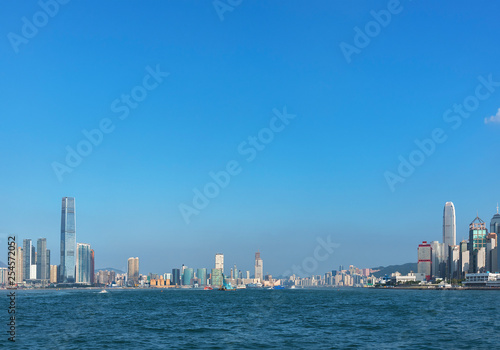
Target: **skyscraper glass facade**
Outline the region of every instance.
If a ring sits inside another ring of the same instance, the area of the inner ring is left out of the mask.
[[[76,265],[76,221],[75,202],[75,198],[71,197],[64,197],[62,200],[61,227],[61,253],[60,266],[61,282],[66,283],[75,283]]]
[[[76,283],[87,284],[91,284],[90,272],[91,266],[91,249],[90,244],[81,243],[77,243],[77,253],[76,276]]]

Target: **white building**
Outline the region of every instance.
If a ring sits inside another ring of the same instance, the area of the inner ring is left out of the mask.
[[[470,287],[477,286],[496,287],[500,287],[500,273],[471,273],[466,275],[466,280],[464,283],[465,285]]]

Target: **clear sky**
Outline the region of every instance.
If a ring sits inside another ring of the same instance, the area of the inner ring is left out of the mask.
[[[5,1],[0,16],[0,155],[2,163],[0,201],[0,249],[6,252],[5,234],[16,234],[18,239],[47,237],[53,264],[59,264],[60,208],[62,196],[76,196],[78,242],[90,243],[96,252],[96,266],[125,269],[128,257],[139,256],[141,273],[163,273],[181,265],[213,268],[215,252],[225,253],[227,265],[253,271],[254,253],[260,249],[265,273],[278,274],[313,257],[320,237],[339,244],[313,272],[321,274],[342,264],[361,267],[416,262],[417,245],[423,240],[441,240],[443,206],[453,200],[457,213],[457,239],[464,239],[477,212],[488,224],[500,199],[498,148],[500,122],[484,122],[500,109],[500,46],[499,3],[403,1],[397,6],[388,1],[303,1],[235,1],[218,3],[218,11],[211,1],[73,1],[43,10],[36,1]],[[193,206],[194,188],[201,190],[212,181],[209,173],[224,170],[233,159],[241,171],[203,207],[185,221],[178,205]],[[430,139],[437,128],[440,142],[423,160],[414,153],[415,170],[399,173],[400,155],[406,160],[418,148],[413,140]],[[103,125],[107,131],[88,152],[83,133]],[[79,144],[86,155],[67,164],[68,147],[76,150]],[[278,125],[273,110],[284,111],[297,117]],[[468,102],[468,118],[446,111]],[[251,146],[247,137],[260,135],[270,143]],[[388,186],[387,171],[405,180]],[[69,168],[58,179],[53,162]],[[369,24],[380,10],[382,25]],[[283,130],[268,134],[270,122]],[[138,100],[121,101],[133,92]],[[477,88],[481,78],[490,83]],[[346,46],[355,52],[343,54]]]

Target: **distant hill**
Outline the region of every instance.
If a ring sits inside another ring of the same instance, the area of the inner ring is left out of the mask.
[[[104,270],[110,271],[114,271],[119,274],[121,274],[125,273],[124,271],[110,267],[105,267],[107,268],[102,268],[94,270],[97,272],[100,271],[106,271]]]
[[[385,267],[383,266],[372,268],[372,270],[379,270],[379,271],[371,273],[376,277],[381,277],[385,275],[390,275],[395,272],[399,272],[403,275],[405,275],[411,272],[412,271],[416,273],[417,271],[417,263],[405,263],[407,264],[397,265],[390,265]]]

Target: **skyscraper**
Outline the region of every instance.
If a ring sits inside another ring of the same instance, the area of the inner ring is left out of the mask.
[[[223,276],[224,274],[224,255],[221,253],[217,253],[215,256],[215,269],[220,269],[222,273]]]
[[[446,251],[448,250],[447,245],[452,246],[456,245],[456,225],[455,208],[453,202],[446,202],[443,213],[443,242],[446,246]]]
[[[498,203],[497,206],[497,210],[496,214],[492,217],[490,224],[490,233],[495,233],[498,235],[500,235],[500,217]]]
[[[260,283],[263,279],[263,261],[260,257],[260,252],[256,252],[258,253],[255,253],[255,279],[258,279]]]
[[[171,284],[174,285],[180,285],[180,269],[178,269],[174,268],[173,270],[172,268],[172,279]]]
[[[76,283],[83,284],[91,284],[90,274],[91,264],[91,249],[90,244],[82,243],[77,243],[77,248],[76,253],[77,251],[76,261],[77,259],[76,268]]]
[[[95,282],[95,275],[94,277],[95,269],[95,253],[93,249],[91,249],[90,262],[90,283],[92,286]]]
[[[37,267],[37,279],[42,280],[50,280],[50,251],[45,247],[47,247],[45,238],[41,238],[37,240],[37,263],[36,261]]]
[[[16,255],[16,260],[15,277],[16,283],[22,283],[24,278],[23,272],[24,268],[23,264],[23,248],[19,246],[17,246]]]
[[[191,285],[194,277],[194,269],[192,268],[187,268],[184,270],[183,277],[183,285]]]
[[[23,280],[25,281],[30,279],[30,275],[32,260],[32,243],[31,239],[24,239],[23,242],[23,250],[24,254],[23,259]]]
[[[197,276],[199,283],[200,286],[203,286],[207,284],[207,269],[205,268],[198,268],[197,271]]]
[[[487,231],[486,226],[483,220],[482,220],[477,216],[469,226],[469,245],[470,257],[469,272],[474,273],[480,272],[485,268],[486,264],[486,241]]]
[[[61,227],[61,248],[60,271],[61,277],[60,281],[63,283],[75,283],[76,265],[76,221],[75,202],[75,198],[71,197],[63,197],[62,200]]]
[[[432,272],[432,249],[431,245],[424,241],[418,247],[418,263],[417,267],[418,269],[418,273],[424,273],[426,280],[430,280]]]
[[[486,226],[483,220],[478,217],[477,216],[469,226],[469,250],[472,252],[481,248],[486,247],[486,239],[487,233]]]
[[[139,272],[139,259],[138,257],[134,258],[132,257],[128,259],[128,272],[127,276],[128,278],[129,284],[133,285],[137,285],[138,284]]]

